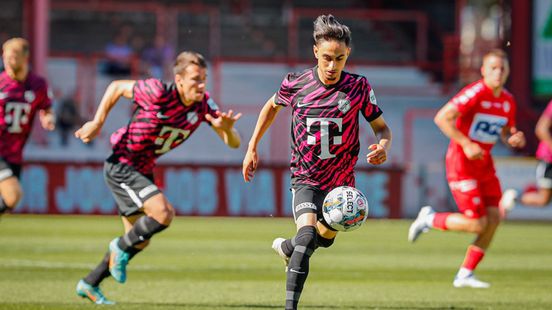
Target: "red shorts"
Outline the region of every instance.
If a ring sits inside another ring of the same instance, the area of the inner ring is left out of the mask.
[[[480,180],[474,179],[448,180],[453,197],[458,207],[459,211],[469,218],[480,218],[487,215],[487,207],[497,207],[502,194],[500,183],[497,177],[493,176]]]

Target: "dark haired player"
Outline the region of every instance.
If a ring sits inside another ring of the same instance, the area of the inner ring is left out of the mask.
[[[240,137],[232,125],[240,118],[241,114],[234,115],[232,111],[220,112],[217,106],[206,91],[206,81],[207,65],[202,55],[194,52],[183,52],[178,56],[174,69],[174,83],[166,84],[156,79],[134,81],[130,80],[121,80],[112,82],[106,91],[96,113],[94,120],[88,122],[74,134],[86,144],[97,136],[109,112],[120,97],[132,98],[134,105],[134,112],[127,126],[120,129],[112,135],[113,152],[104,165],[105,180],[115,199],[124,225],[125,234],[112,240],[108,250],[100,264],[77,284],[77,294],[97,304],[113,304],[101,292],[98,285],[110,275],[117,281],[123,284],[126,280],[126,266],[131,259],[148,245],[151,238],[168,227],[174,216],[174,209],[165,196],[155,184],[153,178],[153,171],[157,158],[180,145],[204,122],[208,123],[221,139],[232,149],[240,146]]]
[[[257,146],[263,135],[270,126],[279,111],[284,107],[291,107],[292,119],[291,170],[292,174],[291,185],[293,196],[293,214],[298,231],[296,236],[290,239],[276,238],[273,243],[273,248],[287,263],[286,302],[285,309],[297,309],[299,299],[309,272],[309,259],[317,247],[331,247],[337,233],[324,222],[321,215],[323,201],[327,193],[336,186],[355,186],[354,169],[360,149],[359,138],[359,113],[367,120],[378,138],[378,143],[369,146],[370,151],[367,155],[367,162],[376,165],[384,163],[391,143],[391,132],[382,116],[382,112],[377,104],[374,92],[365,77],[343,71],[350,52],[351,33],[348,27],[339,23],[332,15],[321,15],[314,22],[314,42],[313,51],[318,65],[300,72],[288,74],[282,83],[278,92],[266,102],[260,114],[243,162],[243,175],[246,182],[251,181],[259,163],[257,152]]]
[[[23,149],[30,134],[35,116],[38,112],[41,125],[44,129],[51,131],[55,128],[55,118],[52,112],[47,83],[44,78],[34,74],[29,68],[29,43],[24,38],[13,38],[6,41],[2,47],[3,53],[2,57],[5,69],[0,75],[0,216],[4,213],[13,210],[21,199],[23,194],[19,180],[22,164],[22,157]]]

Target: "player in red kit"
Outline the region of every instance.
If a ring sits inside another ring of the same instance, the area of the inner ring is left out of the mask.
[[[19,181],[22,163],[22,155],[24,146],[30,134],[35,116],[38,112],[41,126],[47,130],[53,130],[55,126],[55,120],[51,105],[47,83],[44,78],[36,75],[29,70],[29,45],[26,39],[19,38],[13,38],[6,41],[2,47],[3,53],[2,57],[5,69],[0,75],[0,215],[15,208],[22,197],[21,185]]]
[[[326,248],[332,245],[337,234],[322,218],[322,204],[327,193],[337,186],[355,186],[354,168],[360,151],[359,134],[359,122],[360,114],[369,123],[379,142],[370,146],[366,159],[370,164],[379,165],[386,161],[388,149],[391,143],[391,132],[384,119],[373,90],[365,77],[343,71],[350,52],[351,33],[348,27],[339,23],[332,15],[323,15],[318,17],[314,23],[314,42],[313,51],[317,61],[317,66],[295,73],[288,74],[282,83],[278,92],[266,102],[260,114],[246,154],[243,162],[242,171],[245,181],[249,183],[258,167],[257,145],[279,111],[284,107],[291,109],[292,116],[291,141],[291,188],[293,195],[292,207],[297,231],[296,236],[290,239],[276,238],[273,242],[272,248],[286,261],[286,300],[285,309],[297,309],[300,296],[309,273],[309,260],[317,248],[322,247]]]
[[[453,282],[454,287],[488,288],[490,284],[479,280],[472,274],[482,259],[491,242],[500,221],[498,206],[502,193],[499,181],[496,175],[491,150],[500,137],[503,142],[511,147],[519,148],[525,145],[525,135],[516,129],[515,122],[516,103],[512,95],[503,87],[509,73],[509,64],[505,52],[497,49],[491,51],[484,56],[481,71],[483,78],[467,86],[441,108],[435,117],[435,122],[444,134],[451,139],[446,156],[446,169],[449,186],[460,213],[436,212],[429,206],[423,207],[409,229],[408,239],[412,243],[423,233],[431,228],[446,230],[467,232],[476,234],[476,238],[468,248],[465,259]]]

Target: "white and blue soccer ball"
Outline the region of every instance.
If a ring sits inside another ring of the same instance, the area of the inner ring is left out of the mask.
[[[323,205],[323,215],[324,219],[333,229],[344,232],[355,230],[363,224],[368,216],[368,203],[366,198],[363,193],[354,187],[344,186],[340,186],[330,191],[326,196]]]

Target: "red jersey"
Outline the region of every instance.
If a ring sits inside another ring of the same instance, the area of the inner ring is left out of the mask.
[[[469,160],[464,153],[462,147],[458,144],[451,140],[447,152],[446,161],[447,175],[449,179],[482,178],[489,176],[494,176],[495,172],[493,161],[490,153],[493,145],[499,140],[503,127],[515,127],[516,102],[514,98],[507,90],[503,89],[499,96],[495,97],[491,89],[484,84],[482,79],[467,86],[463,89],[447,103],[455,106],[458,110],[460,114],[456,122],[456,127],[472,141],[480,145],[483,150],[483,159],[479,160]]]
[[[12,164],[21,164],[23,148],[30,134],[34,118],[37,111],[41,109],[47,109],[51,107],[51,101],[48,94],[48,89],[46,81],[42,78],[30,72],[25,80],[21,82],[13,79],[4,71],[0,75],[0,157]]]

